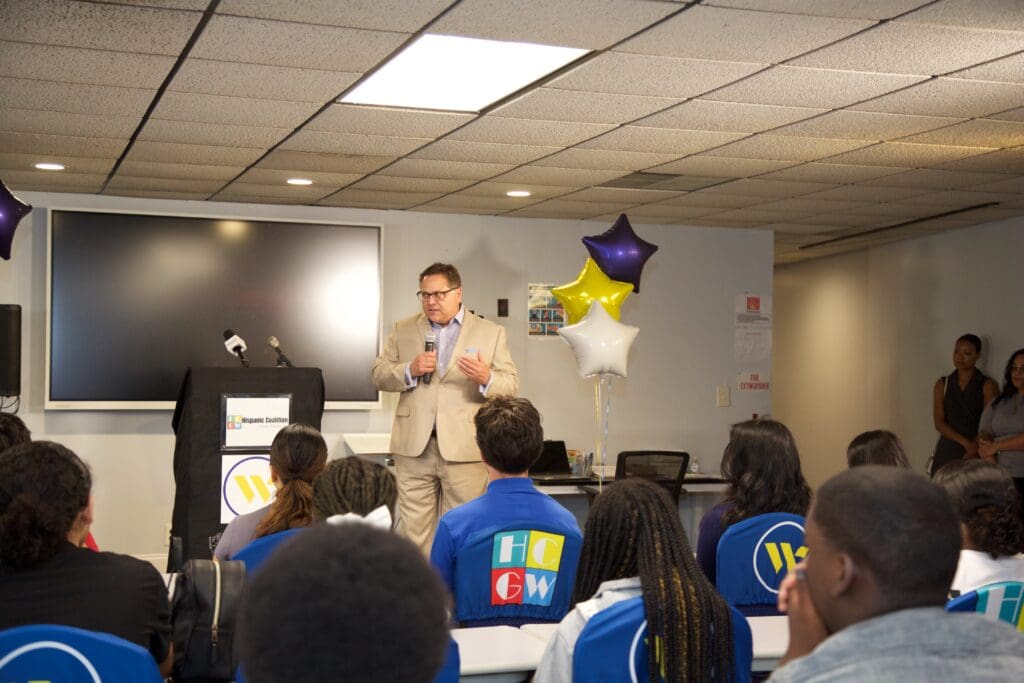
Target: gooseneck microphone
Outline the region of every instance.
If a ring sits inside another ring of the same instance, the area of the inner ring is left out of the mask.
[[[248,350],[244,340],[230,328],[225,330],[223,334],[225,341],[225,348],[233,355],[238,357],[244,367],[248,367],[251,365],[244,355],[244,351]]]
[[[277,366],[280,367],[295,367],[294,366],[283,351],[278,340],[275,336],[271,336],[266,340],[269,347],[275,351],[277,355]]]
[[[433,332],[427,332],[424,338],[425,340],[424,349],[427,353],[435,350],[436,338],[436,334]],[[434,372],[427,372],[422,377],[422,381],[426,384],[430,383]]]

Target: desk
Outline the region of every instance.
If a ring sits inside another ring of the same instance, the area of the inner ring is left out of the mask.
[[[519,629],[509,626],[492,626],[473,628],[453,629],[451,633],[460,648],[460,681],[479,683],[518,683],[529,677],[537,666],[546,647],[546,642]]]

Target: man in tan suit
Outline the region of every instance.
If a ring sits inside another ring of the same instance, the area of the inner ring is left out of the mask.
[[[390,449],[395,458],[399,492],[398,507],[405,534],[428,554],[439,517],[447,511],[484,493],[487,476],[475,438],[474,416],[487,396],[514,395],[518,386],[518,374],[508,348],[504,328],[466,311],[462,305],[461,279],[455,266],[435,262],[421,273],[418,295],[424,312],[396,322],[372,370],[375,386],[382,391],[401,392],[392,430]],[[435,336],[435,351],[425,351],[425,339],[430,332]]]

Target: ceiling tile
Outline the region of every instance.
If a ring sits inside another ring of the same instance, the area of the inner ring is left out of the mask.
[[[706,189],[705,191],[711,193],[720,193],[779,199],[809,194],[832,188],[836,185],[822,183],[786,181],[778,180],[765,180],[756,178],[754,179],[740,179],[720,184]]]
[[[204,201],[209,197],[209,193],[198,193],[167,191],[162,191],[150,189],[108,188],[100,194],[111,196],[136,197],[151,199],[166,199],[192,201]]]
[[[149,90],[96,85],[86,85],[0,77],[0,92],[4,92],[4,105],[32,110],[74,113],[88,115],[142,116],[156,94],[156,90]]]
[[[609,123],[618,124],[632,121],[675,104],[679,100],[666,98],[599,93],[585,93],[547,88],[539,88],[495,110],[500,116],[505,117],[591,123]]]
[[[954,161],[942,164],[941,168],[949,170],[1024,174],[1024,148],[1015,148],[1017,149],[1001,150],[969,158]]]
[[[101,158],[118,157],[127,144],[127,140],[110,139],[24,133],[0,132],[0,149],[7,153],[28,154],[35,154],[51,156],[63,154],[80,157],[96,157]]]
[[[714,209],[719,212],[729,209],[741,208],[758,205],[764,202],[763,198],[746,195],[734,195],[711,192],[706,190],[687,193],[661,202],[662,205],[680,206],[703,209]]]
[[[573,168],[563,168],[525,165],[491,179],[497,182],[522,183],[553,186],[565,186],[586,187],[607,182],[624,174],[622,170],[596,170]]]
[[[239,63],[191,58],[185,61],[169,86],[172,91],[241,97],[323,103],[334,99],[357,79],[360,74]]]
[[[433,138],[441,136],[473,119],[475,115],[457,113],[398,109],[342,104],[333,104],[306,125],[306,130],[413,138]]]
[[[980,119],[976,119],[937,130],[903,138],[900,142],[905,142],[999,148],[1006,148],[1024,145],[1024,122],[1015,122]]]
[[[76,157],[64,154],[54,155],[47,155],[44,159],[37,154],[28,153],[24,154],[6,152],[0,152],[0,168],[5,170],[4,178],[7,178],[7,173],[13,171],[37,173],[33,166],[36,162],[47,161],[65,164],[66,171],[60,173],[46,172],[56,176],[100,174],[105,177],[116,161],[116,157],[98,158]]]
[[[963,120],[954,118],[917,116],[846,110],[829,112],[819,117],[780,128],[771,132],[778,135],[791,135],[815,137],[834,137],[875,141],[885,141],[953,124]]]
[[[520,41],[580,48],[603,49],[644,28],[650,24],[680,9],[677,5],[656,2],[624,3],[617,0],[561,0],[554,2],[543,0],[522,0],[510,3],[503,0],[462,0],[429,28],[432,33],[511,41]]]
[[[970,187],[974,190],[988,192],[1024,194],[1024,177],[1018,176],[1017,177],[998,174],[983,174],[995,177],[1001,176],[1001,179],[981,183],[974,185],[962,185],[962,187]]]
[[[16,42],[0,41],[0,75],[26,79],[48,80],[83,84],[116,86],[155,89],[159,87],[175,63],[174,57],[56,46]]]
[[[579,149],[592,149],[674,154],[680,156],[696,153],[731,142],[740,138],[745,137],[746,133],[717,132],[694,130],[683,130],[634,126],[623,126],[579,145]]]
[[[136,139],[143,140],[216,146],[259,148],[269,148],[287,136],[291,131],[286,129],[236,125],[174,121],[163,119],[149,119]]]
[[[706,152],[710,156],[718,156],[773,160],[812,161],[866,146],[866,141],[854,140],[783,136],[768,134],[761,134]]]
[[[686,102],[640,120],[637,125],[660,128],[717,131],[730,131],[752,133],[759,132],[824,113],[825,109],[749,104],[698,99]]]
[[[1019,83],[1024,83],[1024,52],[995,60],[986,64],[982,64],[953,73],[951,77],[988,81],[1001,81]]]
[[[112,190],[128,189],[133,190],[154,190],[163,192],[192,193],[201,194],[208,196],[216,192],[224,185],[224,181],[218,180],[188,179],[153,178],[129,176],[118,173],[111,180],[107,189]]]
[[[584,149],[577,147],[562,151],[534,162],[534,166],[547,166],[604,170],[638,171],[662,164],[678,157],[678,154],[655,154],[640,152]]]
[[[681,160],[672,162],[646,170],[658,173],[667,173],[703,177],[738,178],[747,177],[778,170],[795,165],[796,161],[783,161],[764,159],[752,159],[703,155],[696,155]]]
[[[804,214],[798,212],[776,211],[769,211],[756,207],[740,208],[714,214],[714,219],[720,221],[734,221],[752,224],[758,226],[767,226],[776,223],[792,220],[800,217]]]
[[[317,153],[400,156],[408,153],[428,143],[427,139],[327,132],[304,129],[297,132],[280,145],[279,149]]]
[[[649,204],[633,207],[629,211],[630,220],[645,218],[660,218],[671,219],[696,218],[723,212],[720,208],[714,208],[695,206],[674,205],[667,203]]]
[[[612,129],[614,124],[583,123],[509,118],[488,114],[449,134],[447,139],[510,144],[519,144],[564,147],[568,147]]]
[[[352,185],[352,189],[375,190],[390,192],[404,192],[442,194],[455,191],[463,188],[476,181],[468,180],[455,180],[376,175],[366,177]]]
[[[901,21],[976,28],[1015,31],[1024,31],[1024,11],[1019,3],[1014,0],[943,0],[937,3],[931,3],[901,19]]]
[[[407,209],[429,201],[441,196],[437,193],[417,192],[396,192],[376,191],[348,188],[321,199],[318,203],[331,206],[345,206],[355,203],[361,206],[373,205],[382,208]]]
[[[331,0],[304,0],[300,2],[268,2],[264,0],[221,0],[217,13],[295,22],[412,33],[417,31],[451,4],[451,0],[417,0],[413,3],[406,0]]]
[[[1024,33],[1017,34],[1001,31],[966,30],[962,28],[905,23],[898,20],[884,24],[795,60],[793,64],[801,66],[882,73],[932,75],[939,75],[1013,53],[1024,49]]]
[[[355,173],[336,173],[312,172],[305,170],[283,170],[255,167],[249,169],[237,179],[240,182],[267,185],[276,185],[285,186],[289,178],[299,177],[312,180],[316,186],[323,186],[335,188],[346,186],[360,179],[363,174]]]
[[[886,202],[897,201],[924,193],[922,189],[905,188],[885,186],[884,179],[878,179],[878,185],[847,185],[805,195],[809,199],[839,200],[846,201],[875,202]]]
[[[429,201],[425,206],[432,208],[448,208],[471,209],[478,213],[486,215],[493,215],[523,208],[538,203],[535,198],[484,197],[468,195],[461,193],[457,193]]]
[[[844,107],[868,99],[920,82],[925,77],[805,68],[790,66],[777,66],[733,85],[727,86],[703,97],[711,100],[831,109]]]
[[[777,63],[830,43],[873,25],[870,21],[779,14],[701,6],[694,6],[619,46],[620,51],[644,54],[766,64]]]
[[[333,190],[320,186],[308,186],[268,185],[238,182],[234,182],[212,198],[218,201],[259,201],[268,198],[279,200],[283,203],[296,203],[303,204],[315,202]]]
[[[884,216],[868,215],[850,212],[829,212],[822,214],[814,214],[794,219],[795,223],[804,222],[813,225],[818,225],[823,222],[840,227],[852,227],[868,229],[893,223],[894,221]]]
[[[185,46],[202,15],[198,12],[179,11],[88,2],[76,2],[64,0],[32,0],[32,2],[0,2],[0,26],[4,26],[4,36],[17,38],[21,42],[139,53],[177,56]]]
[[[299,102],[289,102],[278,100],[266,100],[195,93],[164,91],[152,115],[152,119],[160,119],[218,124],[226,124],[294,129],[320,109],[321,103]]]
[[[550,186],[535,184],[488,181],[484,181],[461,190],[460,195],[465,195],[487,197],[505,197],[507,192],[513,190],[526,190],[532,192],[529,197],[519,199],[523,201],[546,199],[561,196],[575,191],[580,188],[569,186]]]
[[[509,170],[513,166],[506,164],[497,164],[411,159],[405,158],[397,161],[380,172],[385,175],[454,179],[478,180],[492,177]]]
[[[992,202],[999,202],[1006,197],[999,193],[980,192],[964,190],[945,190],[941,192],[927,193],[902,200],[900,204],[913,205],[919,205],[935,209],[935,213],[951,209],[977,205]]]
[[[887,0],[883,2],[862,2],[846,0],[707,0],[706,5],[795,14],[804,14],[831,17],[880,20],[887,19],[928,3],[929,0]]]
[[[685,98],[693,97],[722,86],[763,69],[764,65],[702,60],[696,60],[612,52],[607,52],[592,59],[563,76],[546,84],[550,88],[580,91]]]
[[[219,166],[192,164],[182,164],[126,160],[119,165],[118,174],[126,176],[157,178],[227,181],[235,177],[244,170],[244,166]]]
[[[831,183],[851,183],[891,176],[907,169],[897,167],[863,166],[824,163],[818,162],[804,164],[765,174],[760,179],[786,180]]]
[[[90,116],[60,112],[55,112],[15,109],[0,109],[0,130],[13,132],[36,133],[85,137],[112,138],[128,141],[138,124],[138,120],[134,117],[116,116]]]
[[[645,189],[616,188],[611,187],[592,187],[562,196],[561,198],[572,201],[586,201],[621,204],[625,206],[653,203],[681,195],[682,192]]]
[[[607,213],[622,213],[621,205],[614,203],[605,203],[568,201],[560,199],[552,199],[512,212],[507,215],[520,216],[551,217],[590,218]]]
[[[993,182],[1008,177],[1002,174],[955,171],[932,169],[915,169],[871,180],[866,180],[864,184],[929,190],[961,188]]]
[[[410,155],[411,158],[431,159],[447,161],[467,161],[519,165],[558,152],[561,148],[475,142],[451,140],[440,140],[430,144]]]
[[[260,160],[257,166],[263,168],[290,170],[306,169],[310,171],[334,173],[371,173],[394,161],[394,157],[373,155],[346,155],[303,152],[279,149],[275,149]]]
[[[858,110],[929,116],[943,116],[963,118],[984,117],[995,112],[1000,112],[1019,106],[1024,100],[1024,84],[999,83],[947,78],[938,78],[914,86],[900,92],[889,94],[853,107]]]
[[[826,214],[837,214],[847,211],[854,211],[869,203],[865,202],[842,200],[834,200],[814,199],[804,196],[763,203],[757,206],[770,211],[785,211],[797,213],[801,212],[809,215]],[[829,221],[821,221],[822,224],[829,224]],[[808,222],[801,219],[799,222]]]
[[[217,14],[208,23],[193,48],[191,57],[232,62],[360,73],[369,70],[395,50],[408,38],[408,34],[286,22],[230,16]]]
[[[5,171],[3,177],[4,183],[13,191],[64,191],[96,193],[106,180],[107,174],[52,172],[29,170]]]
[[[136,140],[125,159],[135,161],[148,161],[168,163],[235,166],[248,166],[263,153],[263,149],[238,148],[219,146],[211,146]]]
[[[962,147],[939,145],[914,144],[898,142],[884,142],[866,148],[837,155],[829,158],[829,163],[867,165],[898,166],[914,168],[928,167],[953,160],[960,159],[985,153],[988,149],[975,147]]]

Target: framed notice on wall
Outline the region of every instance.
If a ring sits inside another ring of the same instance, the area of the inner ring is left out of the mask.
[[[222,449],[269,449],[274,438],[279,431],[290,423],[291,394],[269,395],[252,395],[222,394]]]

